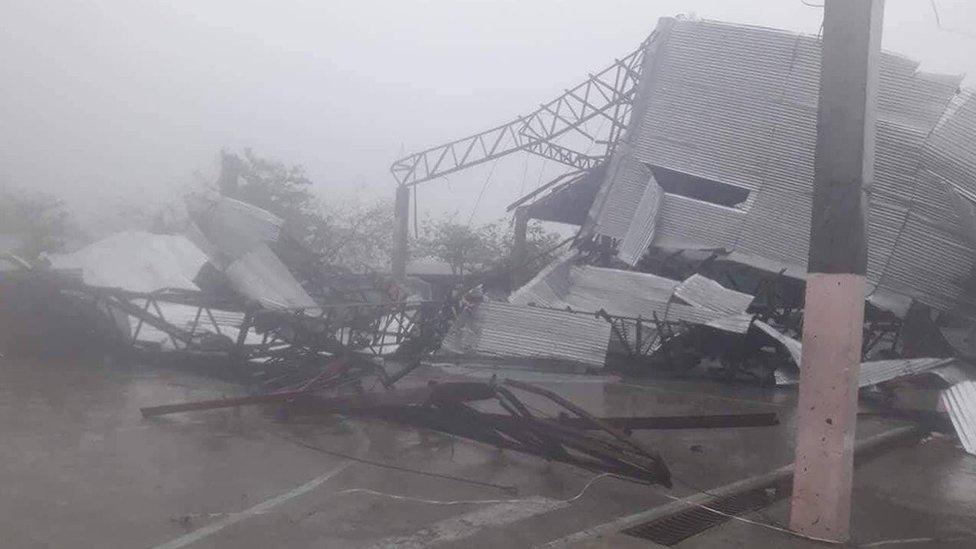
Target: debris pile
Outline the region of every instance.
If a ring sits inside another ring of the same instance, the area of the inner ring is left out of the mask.
[[[527,123],[519,132],[536,136],[548,146],[568,132],[584,133],[589,113],[613,112],[614,138],[607,141],[605,158],[591,167],[566,152],[560,160],[574,170],[511,205],[521,215],[581,226],[572,249],[509,297],[509,305],[540,310],[531,314],[546,325],[533,330],[563,343],[547,342],[564,360],[577,360],[593,368],[592,351],[584,356],[575,347],[586,337],[571,330],[561,333],[545,327],[602,318],[611,328],[594,327],[591,336],[606,343],[605,365],[631,373],[716,376],[768,385],[795,385],[802,369],[803,287],[809,246],[820,58],[820,38],[760,27],[664,17],[633,59],[639,78],[615,88],[629,108],[627,119],[615,118],[617,111],[604,111],[600,98],[579,109],[559,110],[562,99],[545,107],[554,116],[562,115],[560,135],[543,135]],[[960,88],[961,77],[923,73],[916,62],[891,52],[881,55],[874,178],[868,195],[868,291],[859,387],[870,400],[906,412],[906,404],[953,416],[957,432],[966,438],[960,418],[972,416],[976,403],[966,400],[965,383],[974,378],[972,336],[976,319],[976,96]],[[469,349],[520,359],[533,357],[519,340],[493,336],[504,333],[514,314],[468,313]],[[457,142],[397,161],[400,171],[413,161],[448,152]],[[438,175],[428,172],[407,171],[406,185]],[[937,396],[924,399],[909,397],[925,390]],[[539,155],[537,144],[520,149]],[[477,337],[488,333],[488,346]]]

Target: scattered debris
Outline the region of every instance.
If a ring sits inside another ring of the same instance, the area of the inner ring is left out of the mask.
[[[324,413],[373,418],[438,431],[584,468],[670,486],[670,473],[661,456],[629,435],[634,430],[763,426],[777,423],[773,415],[597,418],[554,392],[513,380],[498,383],[448,382],[404,388],[395,385],[435,352],[450,358],[686,377],[701,376],[773,386],[795,385],[802,369],[802,288],[806,271],[819,73],[819,39],[794,33],[696,20],[665,19],[641,48],[527,118],[399,160],[392,169],[402,184],[412,184],[517,151],[529,151],[572,166],[573,170],[512,204],[518,215],[580,225],[573,247],[502,302],[486,298],[469,275],[454,292],[443,290],[451,276],[442,266],[412,263],[412,270],[438,283],[438,302],[417,298],[407,284],[365,275],[336,283],[311,269],[295,269],[292,257],[305,253],[282,231],[283,220],[255,206],[216,192],[190,197],[184,235],[121,232],[72,253],[46,256],[48,265],[32,265],[6,253],[0,260],[0,317],[7,326],[34,314],[28,339],[42,342],[67,332],[127,352],[184,363],[189,356],[262,390],[256,396],[144,407],[143,416],[271,403],[295,413]],[[885,53],[880,66],[877,166],[870,201],[868,279],[860,389],[891,410],[947,413],[966,451],[976,454],[976,383],[969,361],[976,357],[976,267],[976,152],[958,144],[976,140],[976,97],[959,91],[959,79],[920,72],[913,61]],[[598,115],[612,122],[604,156],[589,156],[552,142]],[[542,398],[561,413],[542,418],[515,393]],[[320,258],[304,257],[303,265],[321,265]],[[564,105],[579,106],[570,114],[559,114]],[[236,186],[222,175],[223,192]],[[912,386],[922,378],[938,386]],[[383,387],[367,391],[367,379]]]
[[[717,416],[693,416],[598,418],[551,391],[515,380],[507,380],[500,384],[473,382],[432,383],[423,387],[331,397],[315,395],[312,388],[257,396],[147,407],[141,410],[145,417],[181,412],[247,405],[279,403],[286,406],[290,414],[331,413],[360,417],[372,417],[406,425],[437,430],[506,449],[529,454],[595,471],[608,472],[637,480],[670,486],[670,473],[660,456],[629,436],[630,431],[644,429],[672,429],[770,426],[778,423],[776,416],[770,413]],[[544,397],[562,410],[557,417],[547,418],[534,414],[512,389]],[[471,405],[480,401],[492,401],[508,413],[504,414],[483,411]],[[586,431],[600,431],[604,436],[591,435]]]

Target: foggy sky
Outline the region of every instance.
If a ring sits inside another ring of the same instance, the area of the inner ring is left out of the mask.
[[[480,131],[530,111],[635,48],[652,29],[659,17],[686,13],[705,18],[779,27],[817,34],[823,11],[796,0],[473,1],[283,1],[211,0],[49,2],[0,0],[0,186],[30,187],[62,195],[84,217],[118,204],[165,201],[194,179],[215,177],[218,150],[251,147],[258,153],[305,165],[321,197],[328,202],[352,195],[392,197],[394,183],[387,167],[401,155]],[[959,0],[938,0],[943,25],[954,30],[938,30],[928,0],[887,0],[883,47],[923,61],[922,70],[976,74],[976,3]],[[485,221],[501,217],[508,202],[564,169],[536,158],[513,155],[497,164],[474,218]],[[485,166],[420,186],[420,211],[459,211],[465,221],[491,169]]]

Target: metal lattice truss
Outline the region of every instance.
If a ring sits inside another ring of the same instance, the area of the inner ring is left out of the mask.
[[[411,186],[516,152],[526,151],[578,169],[589,169],[603,161],[611,152],[626,126],[639,80],[647,40],[626,56],[553,100],[540,106],[535,112],[489,130],[415,153],[396,161],[390,168],[399,185]],[[573,133],[580,135],[592,143],[606,145],[603,156],[592,156],[556,143],[557,139]],[[588,131],[584,124],[595,119],[609,125],[609,135],[604,141]]]
[[[274,311],[243,308],[240,304],[210,300],[200,293],[182,290],[166,290],[144,293],[102,288],[80,287],[71,291],[91,301],[102,310],[135,319],[134,328],[124,343],[137,347],[143,345],[138,336],[147,325],[165,334],[175,350],[192,351],[226,352],[240,359],[270,358],[298,350],[333,355],[353,353],[369,356],[426,354],[436,347],[449,319],[448,305],[438,302],[404,302],[329,304],[310,311]],[[169,318],[165,312],[168,305],[181,305],[196,309],[192,320]]]

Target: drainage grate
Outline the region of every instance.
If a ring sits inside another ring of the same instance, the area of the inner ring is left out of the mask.
[[[686,510],[632,527],[623,531],[625,534],[649,540],[661,545],[672,546],[688,538],[729,520],[729,517],[698,507],[693,507]],[[730,515],[736,516],[764,508],[780,497],[780,493],[762,488],[719,499],[708,504],[709,507]]]

